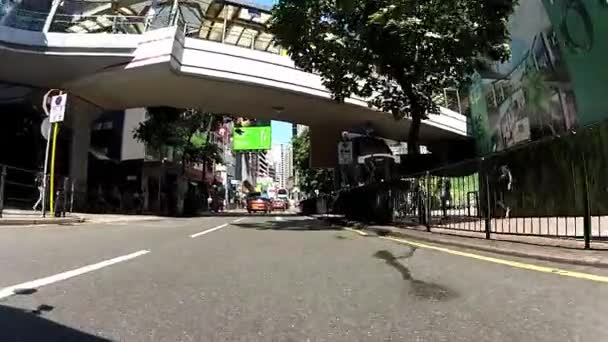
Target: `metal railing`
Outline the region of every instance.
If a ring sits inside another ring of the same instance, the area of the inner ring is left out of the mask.
[[[0,25],[2,25],[19,29],[31,31],[42,31],[46,20],[49,14],[44,12],[38,12],[20,9],[12,9],[3,15],[0,19]]]
[[[15,209],[17,214],[33,214],[38,213],[43,216],[42,208],[43,208],[42,198],[43,190],[42,172],[38,171],[0,164],[0,217],[7,214],[4,209],[7,208]],[[74,183],[69,177],[61,176],[55,176],[55,183],[54,206],[53,211],[57,214],[65,216],[66,212],[71,212],[74,204]],[[45,210],[49,210],[48,205],[49,197],[47,192],[46,198],[47,202]]]
[[[125,34],[139,34],[143,33],[149,29],[151,25],[151,18],[144,16],[107,15],[95,15],[89,16],[56,14],[54,17],[50,27],[50,32],[83,33],[102,33]]]
[[[91,33],[140,34],[152,28],[152,18],[146,16],[104,15],[55,14],[52,20],[49,32],[84,33]],[[18,9],[14,9],[0,19],[0,24],[11,27],[25,30],[36,31],[42,31],[49,13]],[[162,23],[162,27],[170,26],[169,23]],[[158,22],[154,25],[158,26]]]
[[[464,231],[475,236],[489,238],[500,235],[564,238],[581,240],[588,249],[592,241],[608,241],[608,180],[605,176],[608,160],[603,152],[608,145],[605,135],[608,130],[608,121],[559,137],[555,137],[519,146],[510,150],[413,175],[398,180],[345,190],[340,193],[335,208],[336,212],[357,220],[389,223],[448,231]]]
[[[265,34],[241,27],[229,29],[208,24],[198,25],[186,24],[179,16],[176,21],[166,15],[153,17],[147,16],[136,16],[101,14],[103,15],[55,14],[49,28],[49,32],[83,33],[140,34],[150,30],[178,25],[187,37],[212,41],[221,42],[228,45],[232,45],[275,54],[286,54],[284,50],[274,43],[274,39]],[[0,19],[0,24],[15,28],[33,31],[42,31],[49,13],[15,9]]]
[[[463,113],[463,106],[459,90],[452,88],[444,88],[442,92],[434,95],[432,98],[434,103],[438,105],[446,108],[458,113]]]
[[[274,39],[266,37],[258,32],[251,32],[246,29],[241,31],[235,30],[226,30],[222,27],[216,27],[212,25],[193,25],[180,22],[179,24],[186,37],[219,42],[229,45],[237,46],[254,50],[277,54],[285,54],[285,50],[274,43]]]

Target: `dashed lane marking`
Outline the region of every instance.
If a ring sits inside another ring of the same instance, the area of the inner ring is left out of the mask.
[[[218,226],[204,231],[190,235],[191,238],[195,238],[212,232],[226,227],[230,224],[226,223]]]
[[[34,289],[71,278],[103,268],[141,256],[151,252],[148,250],[142,250],[126,255],[110,259],[93,264],[85,266],[72,270],[57,274],[31,281],[7,287],[0,289],[0,299],[14,295],[20,290],[24,290]]]

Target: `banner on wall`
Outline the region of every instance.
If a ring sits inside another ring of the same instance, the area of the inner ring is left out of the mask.
[[[473,132],[476,138],[478,155],[482,155],[507,149],[515,145],[566,132],[608,118],[608,60],[606,56],[608,45],[608,5],[601,1],[573,0],[522,0],[510,20],[509,25],[511,36],[511,59],[505,63],[487,66],[486,70],[479,70],[475,76],[470,90],[471,118]]]

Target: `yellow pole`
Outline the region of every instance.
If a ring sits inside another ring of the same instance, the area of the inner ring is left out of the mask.
[[[53,129],[52,146],[51,150],[50,173],[50,190],[49,194],[50,202],[50,207],[51,217],[54,217],[55,214],[54,209],[54,169],[55,159],[56,143],[58,131],[59,130],[58,123],[53,123]]]

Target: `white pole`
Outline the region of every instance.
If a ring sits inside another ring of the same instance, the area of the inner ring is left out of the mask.
[[[170,26],[172,26],[176,25],[178,16],[179,14],[179,6],[178,1],[180,0],[173,0],[170,17],[171,19]]]
[[[47,183],[48,161],[50,148],[51,134],[52,124],[49,124],[47,135],[47,141],[46,148],[44,165],[43,170],[43,181],[42,210],[42,217],[45,217],[46,213],[46,203]],[[50,114],[49,108],[47,108],[49,101],[49,97],[53,91],[57,91],[55,89],[51,89],[44,95],[42,103],[42,107],[48,118]]]
[[[47,17],[44,24],[42,31],[43,32],[45,33],[49,31],[54,17],[58,8],[60,4],[61,0],[54,0],[51,6],[51,8]]]
[[[45,156],[43,176],[43,180],[42,187],[43,185],[42,204],[42,217],[45,217],[46,211],[46,204],[47,182],[48,162],[50,146],[51,138],[50,139],[51,135],[52,124],[49,124],[49,126],[47,136],[47,140]]]
[[[224,43],[226,38],[226,29],[227,23],[228,17],[227,19],[228,13],[228,4],[224,3],[224,18],[222,30],[222,43]]]

